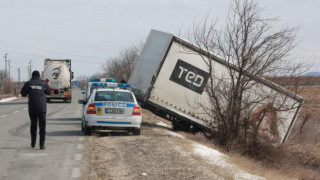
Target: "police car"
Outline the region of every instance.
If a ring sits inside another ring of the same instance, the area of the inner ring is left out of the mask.
[[[100,88],[106,88],[106,83],[105,86],[99,85],[98,84],[97,82],[103,82],[101,83],[108,82],[115,82],[117,81],[113,78],[91,78],[87,85],[86,86],[83,99],[86,101],[87,101],[91,94],[93,90],[93,89]]]
[[[99,87],[107,87],[105,88],[97,88],[93,90],[87,102],[83,100],[79,100],[79,103],[84,105],[82,121],[82,131],[84,131],[85,135],[89,135],[92,131],[97,130],[106,130],[110,129],[121,130],[126,130],[133,133],[135,135],[140,135],[141,131],[141,125],[142,117],[141,108],[138,103],[134,95],[129,88],[130,88],[130,84],[108,82],[102,83],[95,82],[94,86]]]

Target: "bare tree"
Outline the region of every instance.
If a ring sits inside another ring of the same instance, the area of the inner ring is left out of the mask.
[[[76,78],[79,82],[79,86],[84,86],[88,83],[89,79],[86,75],[82,75],[80,76],[79,76]]]
[[[2,70],[0,70],[0,94],[3,93],[5,81],[5,72]]]
[[[11,78],[10,77],[6,77],[5,72],[6,71],[0,71],[0,93],[7,94],[9,94],[13,92],[14,87],[14,83],[13,83]]]
[[[103,68],[106,76],[112,78],[114,78],[119,82],[123,80],[128,81],[134,66],[139,56],[141,51],[142,51],[143,43],[141,42],[140,44],[131,46],[122,50],[117,57],[115,57],[108,59],[107,60]]]
[[[216,130],[215,132],[220,143],[225,146],[227,150],[231,149],[236,142],[253,145],[263,140],[267,140],[272,143],[278,139],[277,125],[281,123],[281,119],[277,119],[277,113],[284,111],[288,111],[297,108],[297,103],[292,103],[288,104],[288,99],[284,95],[280,101],[274,92],[266,89],[257,82],[257,77],[261,83],[262,76],[280,74],[287,74],[291,75],[297,73],[301,66],[290,61],[290,52],[295,46],[295,42],[296,28],[283,28],[278,31],[274,31],[273,23],[277,19],[266,19],[261,17],[261,11],[255,1],[247,0],[235,0],[231,3],[225,29],[218,31],[215,22],[210,22],[208,16],[198,23],[195,23],[189,33],[189,40],[200,48],[200,54],[207,65],[210,76],[206,91],[210,97],[210,107],[198,101],[198,108],[201,108],[215,120],[212,123]],[[206,57],[212,57],[212,53],[217,54],[224,60],[227,66],[228,71],[216,72],[215,66],[218,64]]]

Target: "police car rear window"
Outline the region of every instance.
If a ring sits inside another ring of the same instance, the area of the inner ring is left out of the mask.
[[[90,89],[90,93],[91,95],[94,89],[103,88],[107,88],[104,86],[98,86],[100,87],[94,86],[92,85]]]
[[[108,91],[97,91],[95,95],[95,101],[113,101],[130,102],[134,102],[133,98],[131,93],[127,92]]]

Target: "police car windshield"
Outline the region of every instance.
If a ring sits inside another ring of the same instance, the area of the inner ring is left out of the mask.
[[[95,101],[113,101],[130,102],[134,102],[133,98],[131,93],[127,92],[109,91],[97,91],[95,95]]]

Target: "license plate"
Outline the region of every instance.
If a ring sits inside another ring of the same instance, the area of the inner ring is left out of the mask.
[[[105,111],[105,113],[112,114],[124,114],[124,109],[116,108],[106,108]]]

